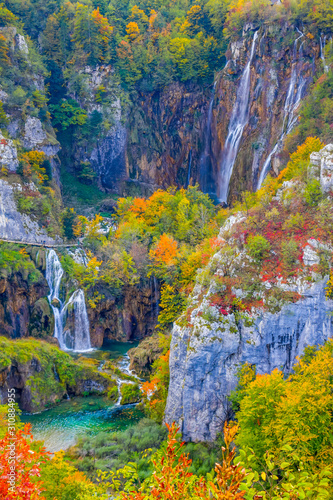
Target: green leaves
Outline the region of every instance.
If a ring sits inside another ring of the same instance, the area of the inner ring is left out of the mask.
[[[79,105],[75,100],[71,99],[62,99],[59,104],[49,106],[53,118],[52,122],[55,127],[60,126],[65,131],[68,127],[77,125],[80,126],[84,125],[87,121],[87,114]]]

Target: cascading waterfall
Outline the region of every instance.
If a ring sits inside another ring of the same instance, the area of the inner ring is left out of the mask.
[[[303,46],[304,42],[301,43],[299,50],[298,49],[298,41],[305,36],[297,29],[300,36],[295,40],[294,44],[292,68],[290,80],[286,99],[284,107],[284,114],[281,134],[277,142],[267,158],[264,164],[260,174],[257,186],[257,190],[261,188],[262,184],[268,173],[271,167],[272,158],[276,153],[282,147],[284,139],[293,129],[297,122],[297,117],[296,112],[303,96],[307,81],[305,77],[301,73],[301,69],[303,57]]]
[[[190,184],[191,179],[191,175],[192,157],[192,149],[190,149],[189,153],[188,168],[187,179],[186,188],[188,188]]]
[[[204,192],[209,191],[208,186],[209,182],[208,181],[208,175],[210,168],[210,157],[211,135],[211,128],[213,105],[215,95],[216,81],[214,84],[211,99],[209,105],[204,142],[204,150],[201,156],[200,161],[200,169],[201,187]]]
[[[244,128],[248,122],[249,112],[250,88],[250,84],[251,66],[255,51],[256,41],[258,37],[258,32],[255,32],[253,39],[249,58],[242,75],[236,97],[236,101],[234,106],[229,124],[227,137],[225,143],[222,158],[219,182],[219,190],[218,197],[220,201],[226,203],[227,201],[230,180],[237,155]]]
[[[140,378],[131,370],[130,369],[130,358],[128,354],[129,353],[126,353],[123,358],[118,365],[122,373],[134,377],[138,382],[142,382]],[[130,380],[124,380],[119,377],[118,377],[117,381],[118,395],[118,399],[116,403],[116,406],[120,406],[121,401],[122,397],[121,390],[121,386],[126,383],[127,384],[133,384],[134,382]]]
[[[47,253],[46,266],[46,279],[49,286],[50,292],[48,296],[48,299],[53,311],[55,323],[54,330],[54,337],[58,339],[59,345],[61,349],[64,349],[63,338],[62,334],[63,332],[62,324],[61,311],[63,306],[62,302],[59,297],[59,293],[61,280],[64,272],[57,255],[55,251],[52,249]]]
[[[91,349],[89,322],[85,303],[85,299],[83,290],[79,289],[74,292],[64,305],[60,298],[60,286],[62,277],[64,272],[58,257],[55,251],[52,249],[47,253],[46,268],[46,279],[48,283],[50,291],[48,299],[53,311],[55,321],[54,334],[58,341],[61,349],[66,350],[71,350],[81,352],[87,351]],[[68,316],[73,313],[74,322],[73,329],[65,327]]]
[[[322,37],[321,35],[320,40],[320,56],[322,60],[325,74],[326,72],[327,74],[329,70],[329,66],[326,63],[325,56],[326,38],[326,36]]]

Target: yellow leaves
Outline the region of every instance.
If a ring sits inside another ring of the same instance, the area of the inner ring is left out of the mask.
[[[23,166],[23,175],[26,177],[30,177],[33,173],[37,175],[38,180],[42,183],[49,178],[46,174],[46,170],[43,166],[43,162],[45,161],[46,157],[45,153],[37,151],[30,151],[23,154],[20,159]]]
[[[140,33],[140,29],[137,23],[135,22],[130,22],[126,27],[126,31],[128,38],[132,41],[133,41],[138,37]]]
[[[101,14],[98,6],[97,9],[93,10],[92,14],[91,15],[93,22],[98,26],[98,30],[102,38],[103,42],[107,44],[110,41],[112,32],[113,32],[113,27],[109,24],[108,19]]]

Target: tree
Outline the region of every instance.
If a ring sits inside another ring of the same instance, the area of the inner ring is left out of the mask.
[[[0,64],[1,66],[5,66],[10,64],[9,54],[9,50],[7,45],[7,41],[5,37],[1,34],[0,35]]]
[[[50,109],[52,114],[54,126],[60,126],[62,130],[65,130],[72,126],[80,126],[84,125],[87,121],[88,117],[86,111],[81,108],[77,102],[73,99],[62,99],[59,104],[50,105]]]
[[[74,209],[72,208],[67,207],[62,214],[62,224],[65,236],[68,240],[72,240],[74,237],[74,227],[76,227],[77,219],[77,215]]]
[[[333,372],[333,343],[330,339],[315,355],[305,355],[294,368],[294,373],[285,379],[282,372],[276,369],[270,375],[257,375],[256,379],[248,384],[243,391],[244,396],[240,403],[240,410],[236,415],[240,426],[240,430],[236,442],[244,450],[253,450],[255,457],[256,465],[264,463],[264,455],[268,451],[277,459],[288,459],[288,450],[283,447],[287,445],[298,454],[298,460],[294,465],[295,469],[300,463],[307,471],[318,472],[323,471],[328,464],[332,470],[333,454],[331,442],[331,414],[333,407],[333,394],[332,390]]]
[[[140,34],[140,29],[137,23],[135,22],[130,22],[126,27],[126,32],[129,39],[129,40],[133,42]]]
[[[24,428],[16,431],[11,426],[4,437],[0,441],[0,497],[7,500],[16,499],[44,500],[42,482],[39,480],[42,464],[49,461],[49,457],[44,448],[32,447],[32,437],[30,424],[26,424]]]
[[[178,245],[177,241],[171,236],[164,233],[160,237],[153,248],[149,251],[149,256],[155,265],[159,267],[168,266],[173,266],[176,262],[177,253]]]

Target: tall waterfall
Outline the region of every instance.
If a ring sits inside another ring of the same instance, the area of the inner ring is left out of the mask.
[[[281,149],[284,139],[293,129],[297,122],[297,117],[296,112],[303,96],[307,81],[305,77],[301,73],[301,68],[303,57],[303,41],[298,50],[298,41],[304,37],[304,34],[297,30],[300,36],[296,39],[294,43],[292,67],[291,75],[284,108],[284,112],[283,123],[280,137],[264,163],[263,167],[260,174],[257,186],[257,190],[261,188],[262,184],[268,173],[271,167],[271,161],[276,152]]]
[[[320,38],[320,56],[322,60],[325,73],[328,73],[329,69],[329,67],[326,63],[325,56],[326,36],[322,37],[321,35]]]
[[[62,277],[64,272],[58,257],[55,251],[52,249],[47,253],[46,268],[46,279],[48,283],[50,291],[48,298],[53,311],[55,322],[54,335],[58,340],[60,348],[66,350],[71,350],[80,352],[90,350],[91,346],[90,338],[89,323],[85,302],[84,294],[83,290],[79,289],[74,292],[64,305],[60,298],[60,286]],[[71,314],[73,318],[71,327],[66,327],[66,321]]]
[[[188,188],[189,187],[191,179],[191,175],[192,157],[192,150],[191,148],[189,152],[188,167],[187,179],[186,188]]]
[[[218,197],[221,202],[227,202],[230,180],[237,155],[244,128],[248,122],[249,114],[250,80],[251,66],[255,51],[256,41],[258,37],[258,32],[255,32],[253,39],[249,58],[242,75],[236,97],[236,101],[232,113],[228,129],[228,134],[226,139],[222,156],[219,184],[219,190]]]
[[[215,94],[216,82],[214,83],[213,89],[208,111],[206,126],[204,142],[204,150],[201,156],[200,161],[200,179],[201,187],[204,192],[210,192],[209,179],[210,165],[211,159],[210,155],[211,139],[211,127],[212,117],[213,105]]]

